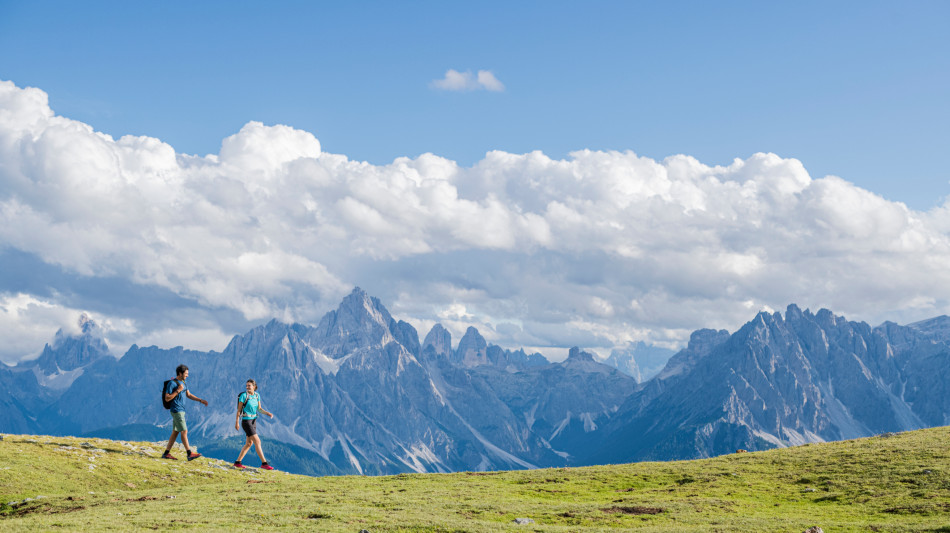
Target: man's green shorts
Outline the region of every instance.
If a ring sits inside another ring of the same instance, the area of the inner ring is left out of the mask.
[[[183,432],[187,431],[187,427],[185,413],[184,411],[180,412],[172,412],[171,414],[173,421],[173,431]]]

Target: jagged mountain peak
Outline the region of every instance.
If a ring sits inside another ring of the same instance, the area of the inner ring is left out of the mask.
[[[785,316],[786,321],[803,318],[805,313],[801,309],[796,303],[792,303],[787,306]]]
[[[821,308],[815,315],[815,321],[824,329],[829,329],[837,327],[841,323],[848,323],[847,319],[842,316],[837,316],[831,311],[825,308]]]
[[[355,287],[351,293],[344,298],[337,309],[326,314],[315,329],[308,333],[305,340],[314,347],[320,349],[328,356],[334,358],[341,357],[357,350],[374,347],[380,347],[392,342],[399,336],[404,336],[392,329],[398,325],[389,312],[377,298],[370,296],[359,287]]]
[[[250,330],[244,335],[235,335],[225,349],[225,352],[230,353],[237,351],[247,350],[249,346],[256,346],[259,348],[265,345],[270,345],[293,333],[291,330],[295,327],[275,319],[273,319],[268,322],[258,326]]]
[[[778,313],[764,311],[760,311],[753,319],[745,324],[735,333],[734,337],[743,339],[754,340],[760,343],[768,343],[775,332],[784,330],[785,324],[784,318]]]
[[[641,341],[635,345],[631,343],[629,348],[625,350],[612,350],[610,354],[603,363],[618,369],[625,374],[634,378],[638,383],[643,381],[643,375],[640,369],[635,353],[637,349],[646,345]]]
[[[393,319],[389,312],[382,304],[379,299],[371,296],[359,287],[354,287],[353,291],[347,296],[342,301],[336,312],[343,314],[347,314],[355,318],[362,319],[368,318],[375,322],[387,327]]]
[[[950,318],[946,315],[942,315],[931,319],[915,322],[907,326],[924,334],[928,337],[936,341],[950,341]]]
[[[423,342],[423,350],[431,346],[434,353],[447,358],[452,352],[451,343],[451,333],[442,326],[441,323],[436,323],[430,330]]]
[[[557,366],[559,366],[570,372],[578,372],[582,374],[606,374],[615,373],[635,384],[636,380],[613,367],[600,362],[592,353],[584,351],[575,346],[569,349],[568,357]]]
[[[95,332],[99,331],[99,327],[97,323],[86,313],[82,313],[79,318],[78,321],[79,326],[83,334],[92,334]]]
[[[595,362],[595,357],[591,353],[584,351],[580,350],[580,348],[576,346],[570,348],[567,360],[570,361],[586,361]]]
[[[487,346],[487,342],[476,327],[470,326],[467,329],[460,342],[459,348],[461,349],[464,344],[467,347],[471,346],[476,349],[483,349]]]
[[[782,326],[785,324],[785,319],[781,313],[773,311],[763,310],[758,313],[754,319],[747,324],[754,327],[765,326],[765,327]]]
[[[626,346],[613,349],[604,363],[615,368],[641,382],[651,379],[660,373],[676,351],[671,349],[646,343],[643,339],[635,342],[629,342]]]
[[[84,368],[102,358],[111,355],[102,330],[90,316],[84,313],[78,318],[79,334],[70,334],[61,329],[55,333],[52,345],[46,344],[39,358],[31,361],[22,362],[18,366],[31,367],[39,383],[51,389],[64,389],[83,373]]]
[[[716,347],[730,340],[730,333],[726,330],[717,330],[705,328],[693,332],[686,348],[675,354],[671,357],[661,372],[657,375],[657,379],[661,380],[687,372],[703,358],[710,354]]]
[[[231,436],[234,396],[248,376],[258,379],[267,402],[279,416],[268,422],[267,436],[308,448],[337,472],[368,473],[499,469],[584,464],[587,455],[609,462],[697,457],[750,449],[851,437],[946,423],[950,412],[947,375],[949,346],[929,339],[916,328],[889,324],[874,330],[823,311],[815,314],[791,304],[782,315],[770,311],[756,315],[742,332],[706,329],[693,332],[688,346],[671,359],[666,379],[654,379],[639,385],[576,346],[562,363],[550,363],[539,354],[505,350],[489,343],[474,327],[468,329],[453,352],[450,333],[440,324],[433,325],[420,350],[417,333],[409,323],[393,320],[379,301],[357,287],[316,326],[269,321],[236,338],[224,353],[132,348],[124,357],[57,374],[72,383],[58,395],[51,392],[53,380],[35,382],[29,367],[18,369],[15,399],[34,397],[26,414],[57,433],[119,427],[130,423],[153,425],[168,418],[155,399],[155,384],[180,362],[191,366],[195,390],[210,399],[212,407],[195,409],[193,430],[197,439]],[[62,336],[77,341],[93,339],[94,326],[83,322],[81,335]],[[918,325],[921,330],[950,327],[950,317]],[[432,351],[441,346],[447,355],[438,360]],[[646,350],[638,341],[626,350]],[[9,418],[0,420],[0,430],[10,426]]]
[[[693,425],[671,424],[661,430],[652,425],[654,434],[642,440],[651,451],[637,459],[661,452],[668,442],[678,441],[709,455],[727,452],[720,439],[727,434],[734,444],[756,449],[863,436],[945,423],[947,410],[916,405],[922,393],[941,398],[945,380],[932,378],[946,365],[947,346],[923,341],[927,334],[891,323],[872,330],[866,323],[851,321],[824,308],[814,314],[790,304],[783,320],[774,313],[759,313],[732,335],[705,329],[694,333],[689,347],[672,358],[660,381],[653,382],[626,403],[633,415],[627,428],[669,419],[669,406],[683,402],[697,406],[689,413]],[[620,438],[625,445],[632,439],[630,432]],[[684,390],[693,399],[683,399]]]
[[[693,332],[690,337],[686,350],[693,353],[707,354],[717,345],[725,341],[730,335],[728,331],[723,329],[719,330],[704,328]]]
[[[470,326],[462,337],[456,350],[454,360],[468,367],[480,366],[489,363],[487,355],[487,342],[475,327]]]
[[[94,319],[86,313],[82,313],[77,321],[80,332],[79,334],[71,334],[62,329],[60,329],[55,333],[52,346],[54,350],[60,348],[66,343],[75,342],[80,339],[87,344],[95,345],[98,350],[108,353],[109,351],[104,338],[104,333],[102,329]]]
[[[766,325],[768,326],[777,325],[781,326],[787,323],[814,322],[825,328],[833,328],[845,323],[849,322],[845,317],[836,315],[830,310],[826,308],[820,308],[817,313],[813,313],[807,308],[803,310],[795,303],[792,303],[787,306],[784,316],[781,313],[767,310],[760,311],[753,320],[746,324],[747,326]]]

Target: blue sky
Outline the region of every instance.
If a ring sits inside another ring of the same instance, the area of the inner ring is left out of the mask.
[[[761,309],[826,306],[853,319],[910,321],[950,312],[949,172],[944,160],[950,141],[950,3],[946,2],[212,2],[0,2],[0,153],[0,263],[0,326],[12,340],[0,355],[7,362],[34,355],[59,327],[75,330],[78,315],[87,312],[103,324],[117,353],[135,343],[221,349],[229,337],[269,318],[315,322],[356,284],[424,333],[439,321],[458,337],[471,324],[502,346],[535,348],[555,357],[574,344],[605,354],[639,340],[677,348],[699,327],[735,328]]]

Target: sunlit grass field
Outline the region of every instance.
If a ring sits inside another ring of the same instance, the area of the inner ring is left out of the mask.
[[[384,476],[307,477],[252,469],[238,471],[219,460],[169,461],[159,459],[163,444],[63,437],[5,435],[0,444],[0,531],[193,529],[197,531],[246,529],[360,532],[548,531],[553,532],[611,531],[676,532],[687,531],[800,532],[819,525],[826,533],[852,531],[906,532],[913,531],[950,532],[950,428],[937,428],[872,438],[751,453],[740,453],[704,460],[499,472]],[[245,464],[256,464],[251,453]]]

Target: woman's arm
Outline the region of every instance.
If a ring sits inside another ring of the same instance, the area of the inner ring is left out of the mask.
[[[235,424],[235,428],[236,430],[240,430],[240,421],[241,413],[243,409],[244,405],[244,403],[239,400],[238,399],[237,406],[237,410]]]
[[[258,407],[259,411],[265,414],[271,418],[273,418],[273,414],[263,408],[261,401],[259,396],[258,401]]]

